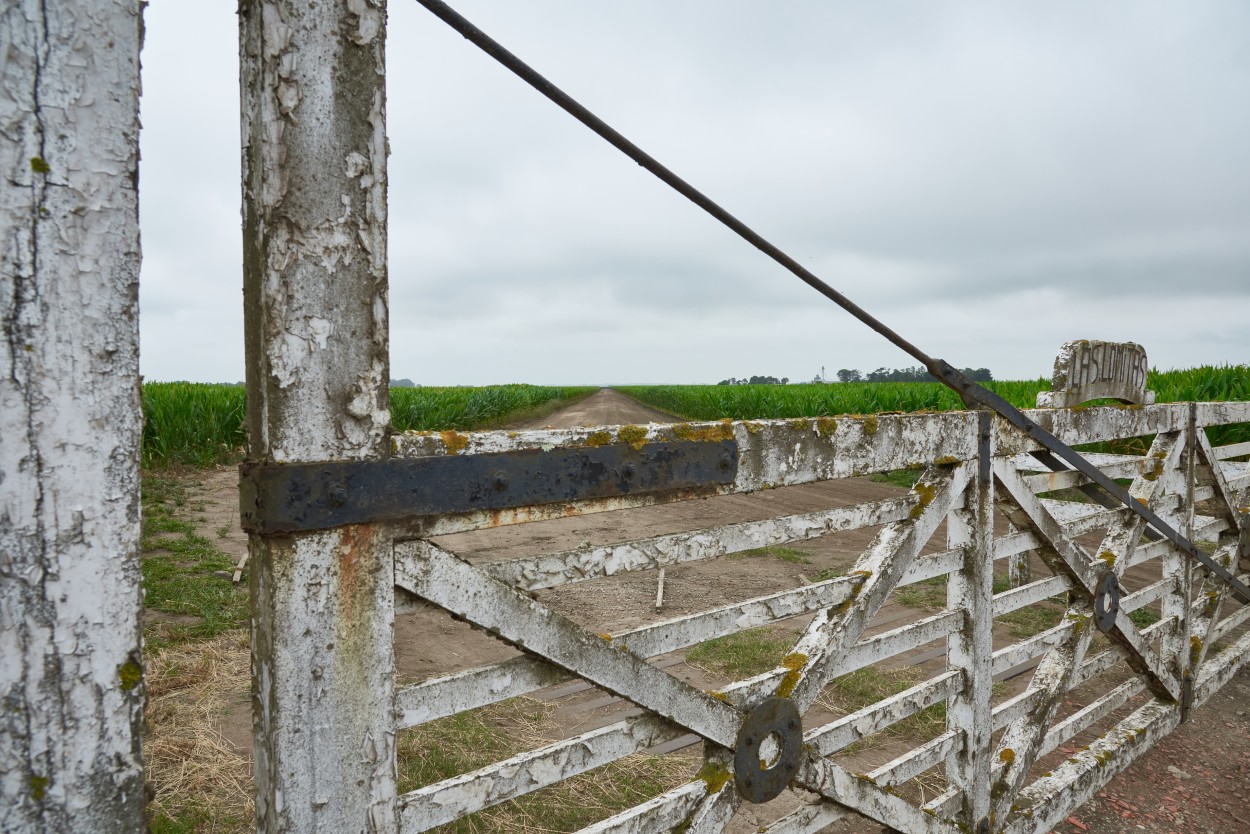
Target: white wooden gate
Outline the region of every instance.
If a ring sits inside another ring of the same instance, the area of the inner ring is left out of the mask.
[[[326,5],[256,0],[241,5],[244,148],[245,289],[251,458],[244,470],[243,514],[252,535],[253,683],[258,828],[267,831],[423,831],[690,733],[705,741],[705,763],[689,782],[588,829],[620,832],[724,830],[744,802],[758,804],[794,785],[819,798],[763,828],[771,832],[816,831],[853,812],[906,832],[1044,832],[1184,718],[1250,658],[1249,608],[1234,602],[1208,570],[1234,570],[1246,547],[1247,443],[1212,449],[1205,428],[1250,421],[1250,403],[1038,410],[1030,418],[1067,445],[1146,437],[1146,454],[1092,456],[1101,473],[1130,482],[1131,497],[1189,540],[1212,542],[1211,567],[1201,569],[1170,539],[1152,539],[1139,513],[1043,497],[1102,474],[1051,473],[1034,460],[1035,441],[989,411],[509,433],[390,435],[387,396],[384,5],[378,0]],[[848,574],[619,634],[601,634],[573,623],[530,596],[537,589],[864,528],[880,528]],[[459,557],[430,540],[448,533],[722,494],[741,493],[907,468],[924,470],[908,496],[484,566]],[[572,675],[639,705],[639,715],[397,797],[396,737],[403,729],[535,691]],[[397,591],[432,603],[524,650],[522,658],[395,690],[393,621]],[[648,660],[736,631],[806,617],[802,635],[773,671],[709,692],[693,688]],[[945,671],[830,723],[807,719],[833,679],[934,641],[946,641]],[[945,704],[945,730],[866,772],[847,764],[849,745],[940,702]],[[900,588],[946,576],[945,607],[901,628],[871,633],[872,619]],[[995,640],[992,619],[1066,592],[1067,610],[1058,624],[1025,640]],[[994,565],[1034,550],[1047,574],[995,594]],[[1018,693],[996,696],[994,677],[1036,660],[1030,684]],[[776,259],[867,322],[868,315],[776,250]],[[1091,731],[1100,735],[1053,767],[1046,754]],[[1101,688],[1073,712],[1065,700],[1078,686]],[[727,215],[723,221],[771,255],[774,248]],[[937,553],[921,552],[945,521],[947,541]],[[1127,572],[1145,565],[1155,574],[1140,588]],[[1139,627],[1131,614],[1153,607],[1159,620]],[[876,322],[877,330],[915,356],[918,350]],[[950,383],[952,368],[929,359],[925,366]],[[920,777],[940,789],[921,798],[912,788]]]
[[[801,787],[825,798],[766,826],[763,831],[817,831],[854,811],[901,831],[1047,831],[1176,725],[1250,659],[1249,608],[1238,604],[1167,541],[1144,537],[1144,523],[1125,509],[1038,496],[1088,482],[1077,473],[1050,473],[1028,454],[1038,448],[984,411],[638,427],[396,436],[392,462],[461,458],[460,471],[508,472],[519,459],[540,480],[550,468],[539,457],[581,460],[584,474],[598,457],[621,451],[644,469],[608,472],[609,479],[646,478],[646,466],[672,449],[707,443],[733,476],[702,489],[667,490],[659,480],[610,496],[513,506],[503,497],[484,510],[420,515],[379,525],[374,534],[394,541],[395,586],[524,649],[525,657],[432,679],[397,690],[395,725],[377,728],[377,736],[535,691],[576,675],[645,709],[644,713],[403,795],[396,800],[400,831],[420,832],[692,732],[706,741],[706,764],[692,781],[588,829],[596,831],[722,830],[746,798],[764,799],[754,782]],[[1235,569],[1250,465],[1229,460],[1250,453],[1250,443],[1212,448],[1204,428],[1250,421],[1250,403],[1204,403],[1028,412],[1031,417],[1069,444],[1152,437],[1146,455],[1091,455],[1103,472],[1131,482],[1131,494],[1199,541],[1209,542],[1216,561]],[[612,635],[579,626],[530,597],[533,590],[695,561],[869,527],[879,528],[870,545],[845,575]],[[905,497],[475,566],[429,540],[453,532],[727,493],[739,493],[919,466],[925,473]],[[695,689],[647,660],[727,634],[793,618],[810,619],[793,648],[770,672],[707,693]],[[803,718],[833,678],[942,639],[948,664],[940,674],[829,723],[813,726]],[[848,746],[941,701],[946,704],[946,731],[866,773],[840,763]],[[946,606],[907,624],[865,636],[873,617],[898,588],[946,576]],[[993,618],[1068,592],[1067,612],[1058,624],[1025,640],[993,639]],[[1048,568],[1020,586],[994,592],[995,565],[1032,550]],[[995,695],[995,675],[1035,662],[1028,688],[1011,696]],[[1099,735],[1063,763],[1041,773],[1036,762],[1083,732]],[[783,748],[771,768],[760,767],[760,744],[768,734]],[[488,475],[482,489],[506,493],[515,487],[504,475]],[[920,554],[944,520],[948,539],[937,553]],[[1108,576],[1122,580],[1122,597],[1098,595]],[[1140,628],[1130,615],[1149,608],[1159,611],[1155,623]],[[577,494],[592,478],[567,477],[561,488]],[[924,803],[908,786],[923,774],[928,793]],[[1085,687],[1080,708],[1063,705],[1077,686]],[[1091,652],[1101,618],[1108,641]],[[1011,523],[994,533],[995,515]],[[778,698],[795,711],[777,713]],[[796,715],[802,728],[782,726]]]
[[[909,690],[822,726],[803,725],[801,749],[785,779],[827,799],[766,826],[766,831],[816,831],[854,810],[900,831],[1047,831],[1176,725],[1250,658],[1249,608],[1237,604],[1166,541],[1145,539],[1143,523],[1127,511],[1037,496],[1084,482],[1080,475],[1044,473],[1014,429],[991,425],[988,413],[969,413],[649,427],[645,442],[658,447],[686,436],[733,440],[739,451],[737,475],[717,492],[739,492],[923,465],[925,472],[908,497],[476,567],[422,539],[396,543],[396,585],[526,649],[526,658],[428,681],[399,691],[400,727],[532,691],[567,673],[577,675],[646,708],[646,714],[399,797],[401,831],[419,831],[693,731],[710,742],[703,777],[593,828],[597,831],[721,830],[748,792],[741,774],[726,780],[753,708],[773,697],[788,699],[802,715],[835,677],[936,640],[947,640],[947,670]],[[523,592],[626,570],[643,570],[874,525],[883,525],[848,575],[610,637],[577,626]],[[1235,403],[1033,412],[1033,417],[1070,445],[1153,435],[1147,455],[1096,455],[1107,474],[1131,480],[1133,495],[1200,541],[1213,542],[1215,559],[1234,568],[1250,465],[1227,460],[1250,452],[1248,444],[1212,449],[1202,428],[1250,420],[1250,405]],[[775,670],[710,693],[695,690],[645,660],[741,629],[791,618],[812,617],[802,636]],[[940,700],[947,702],[947,731],[868,773],[839,765],[840,750]],[[939,612],[866,639],[865,628],[895,589],[940,575],[948,578],[947,606]],[[427,536],[525,518],[594,511],[661,499],[653,496],[555,504],[509,514],[472,513],[417,522]],[[622,429],[474,434],[460,455],[532,448],[580,448],[606,431],[620,444]],[[1059,624],[1029,639],[994,645],[992,618],[1069,591],[1068,611]],[[1051,571],[1022,586],[993,593],[994,562],[1035,549]],[[1157,578],[1141,587],[1126,587],[1115,611],[1097,592],[1100,580],[1148,564]],[[993,696],[994,673],[1039,659],[1028,688],[1010,698]],[[1039,758],[1093,727],[1101,732],[1087,747],[1043,775],[1033,767]],[[940,771],[946,788],[924,804],[908,799],[907,782],[933,769]],[[400,456],[449,454],[442,437],[400,437]],[[1075,711],[1062,707],[1073,688],[1103,681],[1103,691]],[[929,556],[919,552],[945,519],[949,547]],[[1154,604],[1162,608],[1158,622],[1140,629],[1129,615]],[[1103,614],[1109,647],[1089,653]],[[995,511],[1011,521],[1011,533],[993,534]],[[1097,533],[1097,548],[1076,540]]]

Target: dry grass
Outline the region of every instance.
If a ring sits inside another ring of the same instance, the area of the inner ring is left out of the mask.
[[[149,809],[153,822],[153,832],[246,832],[253,828],[252,781],[248,756],[236,750],[218,729],[233,699],[246,696],[250,686],[248,635],[242,631],[230,631],[210,640],[170,646],[157,650],[147,661],[148,702],[146,712],[147,731],[145,749],[147,776],[156,793]]]

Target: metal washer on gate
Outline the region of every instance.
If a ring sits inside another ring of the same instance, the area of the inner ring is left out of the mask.
[[[757,804],[769,801],[779,795],[791,781],[797,770],[802,749],[802,722],[797,706],[790,698],[772,697],[759,704],[748,713],[738,733],[734,759],[735,787],[744,799]],[[776,736],[779,752],[771,763],[761,761],[761,747],[770,736]]]
[[[1114,628],[1119,609],[1121,590],[1117,577],[1113,572],[1107,571],[1099,581],[1095,591],[1094,602],[1095,621],[1099,630],[1105,633],[1109,632]]]

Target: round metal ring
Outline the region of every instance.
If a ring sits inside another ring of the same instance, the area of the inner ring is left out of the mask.
[[[1114,572],[1109,571],[1102,576],[1097,586],[1094,601],[1095,622],[1099,630],[1105,633],[1111,631],[1114,627],[1119,608],[1121,593],[1121,588]]]
[[[778,796],[790,782],[797,770],[802,749],[802,720],[794,702],[788,698],[772,697],[755,706],[746,717],[738,733],[734,759],[735,784],[739,794],[748,801],[757,804],[766,802]],[[771,761],[765,761],[760,754],[763,748],[767,754],[773,754]]]

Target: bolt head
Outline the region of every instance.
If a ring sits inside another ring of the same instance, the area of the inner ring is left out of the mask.
[[[347,497],[347,490],[343,484],[335,484],[330,488],[328,496],[330,503],[334,506],[341,506],[346,503]]]

